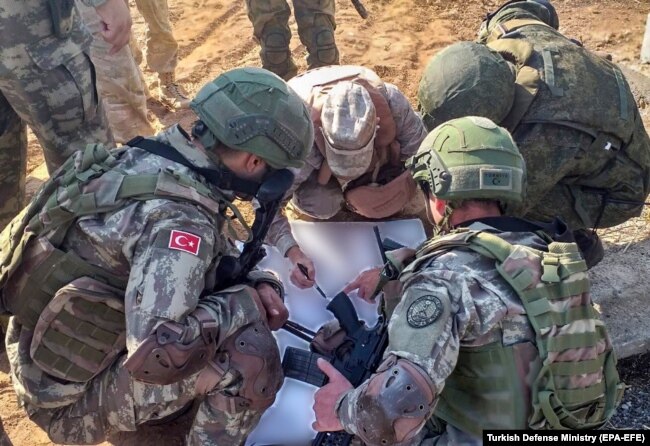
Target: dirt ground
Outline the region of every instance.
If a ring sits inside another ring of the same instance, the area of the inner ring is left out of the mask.
[[[432,55],[447,45],[460,40],[472,40],[483,17],[500,4],[501,0],[364,0],[371,17],[364,21],[357,14],[348,0],[337,0],[337,41],[341,54],[341,63],[365,65],[373,69],[386,80],[396,84],[414,101],[421,70]],[[247,18],[244,0],[169,0],[171,18],[180,47],[180,61],[177,73],[178,79],[192,95],[205,83],[225,70],[240,66],[259,66],[258,47],[252,36],[252,28]],[[583,42],[586,47],[611,54],[614,61],[650,75],[650,67],[638,64],[646,18],[650,8],[650,0],[554,0],[560,19],[562,32]],[[8,366],[4,355],[0,360],[0,413],[6,429],[15,446],[51,445],[44,433],[28,420],[17,406],[8,376]],[[151,99],[149,106],[158,129],[180,121],[188,128],[193,119],[190,111],[173,112]],[[168,429],[160,429],[142,444],[172,445],[181,441]],[[301,69],[305,68],[305,50],[298,40],[295,25],[292,19],[293,38],[291,46],[293,54]],[[131,0],[135,33],[144,51],[145,25]],[[30,134],[29,172],[42,163],[39,145]],[[633,238],[648,238],[647,219],[638,219]],[[615,231],[608,234],[608,242],[626,244],[630,238]],[[650,111],[645,101],[641,104],[646,125],[650,124]],[[155,87],[154,75],[143,66],[145,76],[151,88]],[[113,444],[135,444],[131,441],[120,440]]]

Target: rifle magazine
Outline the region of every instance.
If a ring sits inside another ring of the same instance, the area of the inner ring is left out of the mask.
[[[283,358],[282,365],[285,377],[295,379],[321,388],[326,382],[327,378],[320,370],[317,365],[317,358],[323,358],[329,362],[329,359],[324,356],[305,350],[292,347],[287,347]]]

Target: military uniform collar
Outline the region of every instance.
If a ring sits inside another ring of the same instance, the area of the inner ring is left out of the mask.
[[[217,163],[210,158],[204,149],[199,147],[192,142],[189,136],[179,123],[157,134],[153,139],[171,145],[187,159],[191,163],[197,167],[212,169],[219,169]]]

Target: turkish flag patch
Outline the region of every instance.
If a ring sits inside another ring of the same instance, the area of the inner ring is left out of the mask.
[[[175,230],[171,230],[168,248],[187,252],[194,255],[198,255],[200,245],[201,241],[201,237],[184,231]]]

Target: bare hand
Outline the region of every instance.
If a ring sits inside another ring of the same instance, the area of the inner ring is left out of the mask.
[[[358,297],[367,302],[374,303],[375,299],[373,294],[377,287],[379,282],[382,269],[382,266],[364,271],[358,275],[356,279],[355,279],[345,287],[344,292],[349,293],[352,291],[357,290]]]
[[[304,254],[300,248],[296,245],[291,248],[287,251],[287,256],[291,261],[293,265],[293,268],[290,275],[291,282],[298,288],[305,289],[312,287],[315,283],[315,268],[312,260]],[[300,269],[298,265],[303,265],[307,272],[306,276]]]
[[[312,428],[319,432],[334,432],[344,430],[336,412],[336,404],[341,396],[353,388],[352,384],[335,368],[330,363],[319,357],[317,364],[320,370],[329,378],[329,382],[315,393],[313,409],[317,420],[312,424]]]
[[[128,5],[124,0],[106,0],[106,2],[95,9],[102,20],[102,35],[105,41],[113,46],[108,54],[114,54],[129,42],[131,26],[132,22]]]
[[[269,283],[261,282],[256,287],[260,300],[266,311],[266,314],[269,327],[272,330],[277,330],[282,327],[289,317],[289,313],[281,298],[276,291]]]

